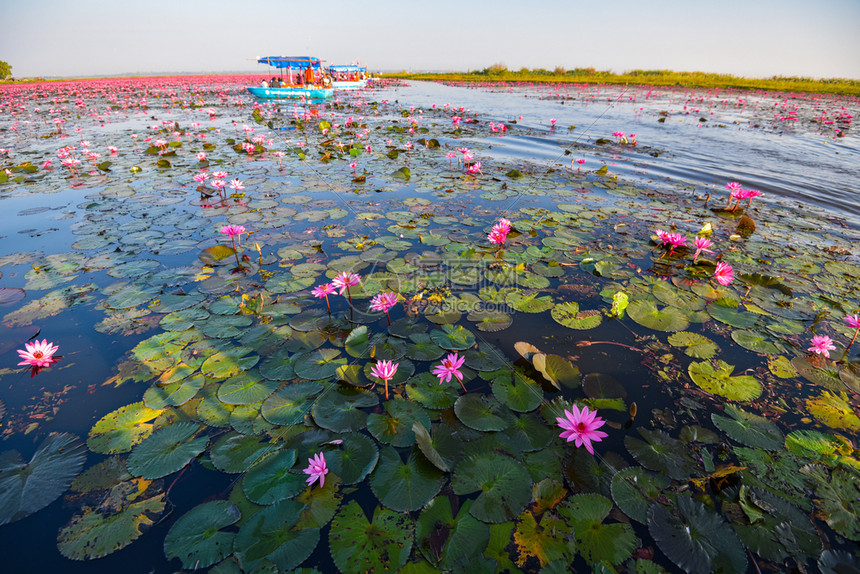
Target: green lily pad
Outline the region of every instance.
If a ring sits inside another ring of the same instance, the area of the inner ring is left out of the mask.
[[[416,523],[416,537],[417,545],[426,559],[438,568],[450,570],[469,564],[473,557],[480,554],[489,542],[490,534],[490,526],[474,518],[469,512],[473,501],[468,500],[461,506],[455,518],[449,497],[441,496],[431,500],[422,511]]]
[[[253,354],[249,354],[253,350],[248,347],[233,347],[216,353],[205,360],[200,369],[203,374],[210,378],[222,379],[230,377],[240,372],[251,369],[259,360],[259,355]]]
[[[380,569],[396,571],[405,565],[412,551],[414,525],[408,514],[397,512],[381,507],[375,509],[372,521],[368,521],[360,505],[356,501],[352,501],[342,507],[334,519],[329,534],[329,545],[332,558],[340,572],[344,574],[360,574]]]
[[[444,409],[453,406],[459,395],[460,385],[453,379],[447,383],[440,384],[439,379],[430,372],[425,372],[411,378],[406,386],[406,391],[407,397],[411,400],[417,401],[425,407],[431,409]]]
[[[454,406],[454,410],[459,420],[468,427],[480,431],[500,431],[505,429],[510,425],[511,417],[510,412],[500,403],[492,397],[476,394],[464,394],[459,397]]]
[[[737,303],[734,299],[724,298],[708,304],[707,309],[710,316],[716,320],[731,326],[742,329],[747,329],[755,325],[758,319],[757,315],[748,311],[738,309]]]
[[[567,302],[556,304],[551,311],[552,318],[558,323],[569,328],[579,330],[586,330],[594,328],[601,324],[602,320],[602,314],[596,310],[580,310],[578,302]]]
[[[190,422],[179,422],[159,429],[134,448],[127,462],[129,472],[135,476],[141,476],[147,479],[152,480],[163,477],[178,471],[205,450],[209,442],[209,437],[202,437],[192,438],[201,428],[198,424]]]
[[[407,345],[405,353],[408,358],[414,361],[433,361],[438,359],[444,355],[445,351],[434,342],[427,333],[414,333],[407,336],[411,342]]]
[[[279,386],[281,382],[264,379],[255,371],[246,371],[235,375],[221,384],[217,392],[218,399],[227,404],[234,405],[251,405],[262,401],[269,397]]]
[[[337,432],[358,431],[365,427],[368,414],[360,409],[377,406],[379,400],[376,394],[359,389],[339,385],[335,390],[327,393],[317,399],[312,408],[312,414],[315,421],[320,427]]]
[[[437,449],[427,427],[423,426],[420,422],[416,421],[413,425],[412,429],[415,436],[417,445],[428,461],[440,470],[448,473],[454,461],[445,458]]]
[[[261,408],[261,414],[269,422],[276,425],[291,425],[300,423],[311,408],[314,401],[313,397],[319,394],[324,388],[321,384],[308,381],[294,383],[279,389],[264,401]]]
[[[628,558],[640,543],[629,524],[619,523],[607,524],[603,522],[609,514],[613,506],[612,502],[601,494],[590,493],[573,495],[558,506],[558,512],[573,528],[577,542],[577,550],[590,564],[598,564],[605,561],[616,566]]]
[[[669,306],[659,309],[653,301],[647,300],[633,300],[627,308],[627,314],[637,323],[648,328],[660,331],[683,331],[688,327],[689,321],[684,312],[675,307]]]
[[[231,432],[220,439],[213,445],[210,451],[210,457],[214,466],[223,472],[234,474],[244,472],[257,461],[265,455],[278,449],[280,446],[264,441],[263,437],[251,435],[244,435]]]
[[[676,347],[683,347],[685,354],[691,357],[699,359],[711,359],[719,349],[717,345],[710,339],[700,334],[684,331],[671,334],[668,338],[669,344]]]
[[[242,480],[242,488],[248,499],[257,504],[269,505],[288,498],[293,498],[305,489],[307,475],[290,473],[290,469],[296,464],[296,451],[292,449],[281,449],[265,455],[250,467]]]
[[[430,418],[424,409],[419,405],[399,398],[385,402],[386,414],[372,414],[368,416],[367,429],[380,443],[387,444],[397,447],[407,447],[415,444],[415,436],[412,430],[413,423],[419,422],[426,428],[430,428]]]
[[[233,549],[244,572],[254,571],[257,567],[270,563],[276,568],[278,572],[295,568],[307,559],[313,552],[319,541],[320,533],[318,528],[302,528],[296,527],[307,505],[295,500],[286,499],[264,508],[255,514],[241,527],[234,540]]]
[[[219,500],[201,504],[180,517],[171,527],[164,541],[164,551],[168,559],[179,558],[184,569],[206,568],[222,560],[232,552],[235,533],[221,530],[236,523],[241,517],[239,509],[229,501]]]
[[[537,353],[532,356],[532,361],[535,369],[541,373],[545,379],[554,385],[557,389],[561,390],[562,386],[569,388],[577,388],[581,383],[581,374],[578,368],[565,358],[555,355],[546,355],[542,353]]]
[[[676,480],[686,480],[693,476],[695,469],[695,462],[690,456],[687,446],[679,440],[671,438],[667,433],[661,430],[650,430],[639,427],[638,432],[646,441],[639,440],[630,435],[625,437],[624,442],[627,449],[634,458],[645,467],[653,471],[663,473]]]
[[[541,573],[569,572],[569,565],[576,551],[576,545],[572,537],[572,529],[557,516],[549,513],[544,513],[537,522],[531,511],[525,511],[521,516],[513,535],[518,557],[517,562],[519,566],[525,566],[530,558],[536,558],[541,567]]]
[[[671,481],[663,475],[650,473],[641,467],[628,467],[618,472],[613,476],[611,486],[612,499],[622,512],[632,519],[646,525],[648,509],[652,501],[657,499],[669,485]]]
[[[137,402],[120,408],[106,415],[95,424],[90,431],[87,443],[89,450],[103,454],[113,454],[130,451],[133,446],[141,442],[153,432],[153,426],[150,422],[160,415],[163,411],[150,409],[141,402]]]
[[[725,411],[730,417],[724,417],[714,413],[710,414],[712,421],[716,427],[724,432],[731,438],[747,446],[762,448],[768,450],[778,450],[782,448],[784,443],[784,435],[774,423],[765,418],[742,410],[727,403]]]
[[[719,359],[715,364],[707,362],[691,363],[688,368],[688,373],[693,381],[701,388],[710,393],[725,397],[730,400],[741,401],[750,401],[760,396],[762,389],[760,383],[751,375],[730,376],[735,367]]]
[[[263,360],[259,367],[260,374],[267,379],[277,381],[289,381],[295,377],[294,362],[295,356],[290,354],[289,350],[285,349],[279,349]]]
[[[493,373],[492,388],[493,396],[513,411],[522,412],[530,412],[537,408],[543,400],[544,394],[543,389],[534,381],[518,370],[501,369]]]
[[[168,406],[181,406],[196,396],[200,389],[204,386],[205,378],[202,374],[198,373],[191,376],[169,384],[163,385],[154,385],[145,391],[143,398],[146,406],[151,409],[158,410],[163,409]]]
[[[340,350],[329,348],[323,348],[298,356],[295,360],[295,371],[298,376],[306,379],[315,380],[327,379],[335,376],[338,368],[348,363],[347,359],[341,356]]]
[[[816,481],[815,495],[815,503],[818,515],[836,532],[849,540],[860,541],[860,498],[856,471],[843,468],[836,468],[828,477],[826,471],[818,467],[804,467],[801,471]]]
[[[742,544],[730,527],[721,516],[707,511],[704,505],[688,496],[678,496],[675,515],[658,503],[653,503],[649,509],[648,516],[649,531],[663,553],[674,563],[687,572],[693,574],[707,574],[711,572],[746,572],[747,562]]]
[[[379,452],[375,443],[372,439],[361,433],[346,433],[339,436],[343,442],[341,449],[327,453],[327,465],[332,473],[340,477],[344,484],[350,485],[360,483],[375,468],[379,458]]]
[[[528,472],[515,460],[499,453],[481,454],[462,461],[455,469],[452,479],[452,487],[456,495],[464,495],[479,492],[478,496],[470,509],[472,515],[483,522],[494,524],[512,520],[519,515],[531,499],[532,480]]]
[[[509,363],[502,351],[495,346],[487,342],[481,341],[476,348],[469,349],[464,353],[466,366],[477,371],[495,371],[505,366]]]
[[[87,509],[83,514],[74,516],[67,526],[60,529],[57,539],[59,552],[67,558],[74,560],[91,560],[103,557],[127,546],[142,535],[144,530],[152,526],[155,520],[165,509],[165,495],[163,493],[155,496],[134,502],[123,508],[118,513]]]
[[[442,325],[441,329],[434,329],[430,334],[431,339],[442,348],[451,351],[459,351],[469,349],[475,342],[475,336],[466,329],[458,325]]]
[[[0,454],[0,525],[17,521],[45,507],[55,500],[65,491],[82,468],[86,459],[86,450],[83,443],[77,436],[67,433],[51,433],[41,444],[29,462],[25,463],[17,451],[6,451]]]
[[[505,301],[509,305],[518,311],[528,313],[539,313],[544,312],[553,308],[555,304],[551,296],[543,296],[539,297],[539,292],[525,292],[515,291],[507,295]]]
[[[427,461],[414,447],[406,463],[401,460],[400,454],[392,447],[386,447],[381,451],[378,465],[370,477],[370,486],[376,496],[385,507],[400,512],[408,512],[420,509],[440,491],[445,482],[443,473]]]
[[[779,348],[775,344],[768,340],[769,337],[757,331],[749,330],[740,329],[732,331],[731,337],[740,346],[757,353],[772,354],[777,354],[781,352]]]

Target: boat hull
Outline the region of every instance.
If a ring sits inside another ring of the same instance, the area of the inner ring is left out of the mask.
[[[320,99],[330,98],[333,94],[334,88],[305,88],[301,87],[267,88],[256,86],[254,87],[247,87],[248,92],[258,98],[268,99],[293,98]]]

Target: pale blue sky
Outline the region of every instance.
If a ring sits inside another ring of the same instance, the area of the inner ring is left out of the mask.
[[[275,0],[148,0],[140,2],[116,0],[0,0],[0,59],[12,64],[15,76],[78,76],[168,72],[265,71],[252,60],[263,55],[314,55],[332,63],[349,63],[358,59],[373,70],[468,70],[485,68],[499,61],[509,68],[592,67],[620,72],[633,69],[666,69],[726,73],[756,77],[787,75],[860,78],[860,0],[726,0],[720,1],[666,0],[546,0],[440,0],[429,2],[390,0],[355,2],[340,0],[294,1]]]

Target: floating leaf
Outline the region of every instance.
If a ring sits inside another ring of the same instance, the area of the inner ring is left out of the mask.
[[[142,535],[143,531],[154,524],[154,520],[165,509],[165,497],[164,493],[129,504],[119,512],[105,513],[89,509],[80,515],[75,515],[67,525],[60,530],[57,538],[59,552],[67,558],[74,560],[91,560],[103,557],[127,546]]]
[[[817,420],[834,429],[860,430],[860,419],[854,411],[848,401],[848,395],[844,392],[833,393],[823,390],[820,397],[806,400],[806,406],[809,411]]]
[[[629,435],[625,437],[624,442],[627,449],[638,462],[650,470],[666,474],[677,480],[687,480],[695,473],[695,462],[690,456],[687,446],[679,440],[671,438],[667,433],[661,430],[651,430],[639,428],[639,434],[648,442],[644,442]]]
[[[263,437],[249,436],[233,433],[229,433],[217,441],[212,447],[210,453],[211,460],[215,467],[224,472],[231,473],[239,473],[244,472],[258,460],[268,453],[278,449],[277,445],[264,441]]]
[[[343,442],[340,450],[327,453],[328,466],[333,473],[340,477],[344,484],[350,485],[361,482],[375,468],[379,458],[379,452],[375,443],[372,439],[361,433],[346,433],[339,436]]]
[[[475,336],[470,332],[461,326],[447,325],[442,325],[441,329],[434,329],[430,334],[431,339],[438,345],[444,349],[452,351],[461,351],[470,348],[475,342]]]
[[[300,423],[309,411],[314,402],[313,397],[319,394],[323,389],[322,384],[307,381],[295,383],[279,389],[262,403],[261,415],[269,422],[276,425],[291,425]]]
[[[381,451],[378,465],[370,477],[370,486],[376,496],[385,507],[400,512],[408,512],[418,510],[439,492],[444,484],[444,474],[432,465],[414,447],[405,465],[396,449],[387,446]]]
[[[563,386],[569,388],[577,388],[581,383],[581,374],[578,368],[565,358],[555,355],[547,355],[541,353],[533,355],[532,359],[533,365],[543,376],[548,381],[552,383],[559,391]]]
[[[486,523],[499,523],[514,519],[519,515],[531,499],[532,480],[529,474],[517,461],[498,453],[492,453],[472,457],[461,462],[455,469],[452,479],[452,487],[456,495],[464,495],[479,492],[478,496],[469,512],[476,518]]]
[[[200,428],[198,424],[190,422],[179,422],[159,429],[135,447],[128,459],[127,464],[130,474],[152,480],[166,476],[180,470],[203,451],[209,443],[209,437],[202,437],[192,438]]]
[[[307,475],[289,473],[296,462],[296,451],[292,449],[281,449],[265,455],[254,463],[248,470],[242,480],[242,488],[248,499],[257,504],[269,505],[285,499],[294,497],[305,489]]]
[[[153,426],[150,422],[160,415],[162,411],[150,409],[141,402],[137,402],[120,408],[106,415],[95,424],[90,431],[87,443],[89,450],[103,454],[113,454],[130,451],[133,446],[141,442],[152,433]]]
[[[416,537],[417,545],[427,560],[439,568],[448,569],[455,569],[469,564],[475,556],[480,554],[489,542],[490,530],[488,525],[475,519],[469,512],[472,500],[465,501],[454,518],[450,499],[443,495],[431,500],[422,511],[416,523]]]
[[[430,427],[430,418],[426,412],[420,405],[395,397],[396,398],[385,403],[386,414],[371,414],[368,418],[367,429],[380,443],[387,444],[397,447],[407,447],[415,444],[415,436],[412,430],[413,423],[418,422],[426,428]]]
[[[647,300],[635,300],[629,304],[627,311],[628,315],[637,323],[648,328],[660,331],[683,331],[688,327],[689,321],[684,312],[675,307],[669,306],[659,309],[653,301]]]
[[[777,450],[783,447],[784,436],[777,426],[772,422],[763,417],[744,411],[727,403],[725,411],[730,417],[724,417],[712,412],[711,418],[715,426],[724,432],[731,438],[747,446],[763,448],[769,450]]]
[[[675,333],[669,336],[668,341],[672,346],[685,348],[685,354],[691,357],[699,359],[711,359],[719,348],[713,341],[706,337],[697,333],[684,331]]]
[[[597,327],[602,321],[602,315],[599,311],[593,310],[580,310],[578,303],[574,302],[558,303],[552,308],[551,315],[556,322],[568,328],[579,330],[587,330]]]
[[[470,428],[481,431],[498,431],[506,429],[510,424],[511,415],[505,407],[492,397],[476,394],[464,394],[459,397],[453,407],[458,419]]]
[[[401,568],[408,560],[412,549],[414,525],[408,514],[400,513],[380,507],[376,507],[372,522],[368,521],[360,505],[356,501],[351,501],[340,509],[332,524],[329,534],[329,545],[332,558],[342,574],[360,574],[382,568],[395,571]]]
[[[616,565],[627,559],[638,545],[639,541],[629,524],[619,523],[606,524],[603,522],[612,509],[612,502],[601,494],[590,493],[574,495],[566,500],[558,507],[558,511],[573,528],[576,537],[578,551],[589,563],[598,564],[604,561]]]
[[[612,499],[622,512],[632,519],[643,524],[647,523],[647,512],[652,501],[657,499],[670,484],[670,480],[663,475],[650,473],[640,467],[628,467],[618,472],[613,476],[611,486]]]
[[[83,443],[77,436],[67,433],[51,433],[41,444],[29,462],[25,463],[17,451],[6,451],[0,455],[0,525],[14,522],[32,514],[50,504],[62,494],[82,468],[86,458],[86,450]]]
[[[757,353],[772,354],[780,353],[780,349],[776,345],[769,341],[767,336],[759,332],[751,330],[738,329],[733,331],[731,335],[733,340],[742,347]]]
[[[357,431],[365,427],[368,414],[360,409],[376,406],[379,400],[377,395],[370,392],[341,385],[331,392],[326,393],[315,402],[312,408],[312,414],[315,421],[320,427],[336,432]]]
[[[164,541],[164,551],[168,559],[179,558],[184,569],[206,568],[232,554],[235,533],[221,530],[236,523],[241,517],[238,508],[229,501],[220,500],[201,504],[180,517],[171,527]]]
[[[544,393],[542,388],[533,380],[526,376],[518,370],[501,369],[492,374],[492,391],[494,396],[503,404],[512,410],[519,412],[530,412],[537,408],[543,399]]]
[[[514,534],[514,541],[516,545],[518,557],[517,564],[523,568],[530,557],[535,557],[542,567],[546,567],[550,562],[558,560],[565,564],[565,571],[575,552],[576,544],[570,539],[571,535],[570,529],[562,520],[552,514],[546,513],[542,515],[539,524],[535,519],[534,515],[528,509],[521,516]],[[542,568],[541,573],[547,569]]]
[[[725,397],[730,400],[743,401],[750,401],[760,396],[762,391],[760,383],[751,375],[730,376],[735,367],[719,359],[715,364],[707,362],[691,363],[688,368],[688,372],[692,380],[700,387],[707,392]]]
[[[678,496],[675,516],[658,503],[651,504],[648,514],[649,531],[664,554],[682,569],[691,574],[706,574],[719,571],[728,572],[746,572],[747,562],[743,547],[734,532],[721,516],[707,511],[704,505],[688,496]]]
[[[263,508],[242,525],[234,540],[233,549],[244,571],[249,572],[266,563],[270,563],[280,571],[294,569],[312,554],[320,539],[319,528],[300,528],[296,526],[306,505],[295,500],[286,499]]]

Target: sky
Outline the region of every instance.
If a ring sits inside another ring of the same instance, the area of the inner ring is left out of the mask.
[[[476,71],[498,63],[510,69],[591,67],[620,73],[636,69],[664,69],[721,73],[751,77],[790,76],[860,78],[860,0],[517,0],[367,0],[363,2],[340,0],[147,0],[143,2],[115,0],[0,0],[0,59],[10,64],[16,77],[77,77],[168,73],[267,72],[256,57],[315,55],[330,64],[363,63],[372,71]]]

